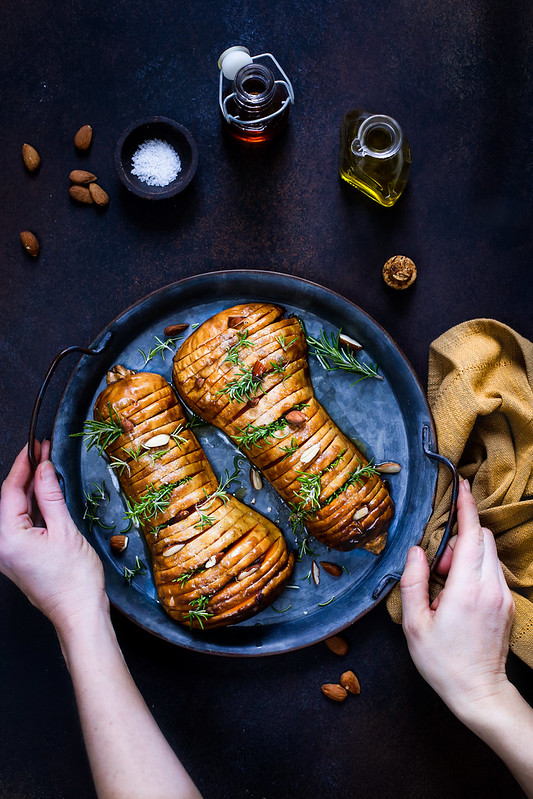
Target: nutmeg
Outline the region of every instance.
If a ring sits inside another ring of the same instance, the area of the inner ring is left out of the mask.
[[[387,285],[396,290],[402,290],[407,288],[415,282],[417,275],[417,270],[415,264],[408,256],[397,255],[392,257],[384,264],[382,272],[383,278]]]

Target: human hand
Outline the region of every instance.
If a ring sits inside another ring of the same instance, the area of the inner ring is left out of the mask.
[[[77,529],[69,513],[52,464],[48,459],[50,448],[47,441],[40,448],[40,462],[34,476],[29,463],[26,446],[18,455],[9,474],[2,486],[0,504],[0,571],[16,584],[34,605],[50,619],[58,631],[65,632],[72,627],[83,623],[88,614],[100,611],[108,613],[109,605],[105,591],[102,565],[95,551]],[[34,495],[46,527],[35,526],[32,517],[32,502]]]
[[[450,543],[441,560],[439,571],[447,576],[445,587],[430,607],[428,596],[429,569],[424,551],[419,547],[410,548],[401,582],[403,625],[410,653],[419,672],[437,692],[454,713],[466,723],[485,705],[502,693],[507,683],[505,668],[510,630],[514,611],[514,603],[504,578],[492,532],[480,526],[476,506],[467,481],[461,481],[458,499],[458,535]]]

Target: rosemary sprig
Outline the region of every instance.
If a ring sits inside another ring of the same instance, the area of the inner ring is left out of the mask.
[[[228,348],[224,362],[229,362],[235,366],[241,366],[242,362],[239,354],[241,349],[254,347],[254,343],[248,339],[249,330],[242,331],[244,332],[237,331],[238,340],[235,344]]]
[[[187,439],[180,434],[186,429],[187,425],[180,424],[170,435],[170,437],[177,445],[181,451],[182,446],[187,443]]]
[[[270,361],[269,364],[271,368],[271,372],[275,374],[279,374],[284,376],[284,380],[286,379],[285,372],[286,366],[285,362],[281,359],[275,361]]]
[[[328,605],[335,599],[335,595],[333,595],[330,599],[326,601],[321,603],[317,603],[318,607],[324,607]]]
[[[290,605],[283,609],[279,609],[277,608],[273,605],[271,605],[272,610],[273,610],[278,613],[284,613],[291,609],[292,607],[292,605]]]
[[[265,425],[255,425],[248,423],[244,429],[239,428],[239,434],[234,437],[235,442],[241,447],[249,449],[254,446],[259,446],[259,442],[273,437],[275,433],[284,429],[288,424],[284,416],[279,419]]]
[[[193,569],[192,571],[183,573],[178,576],[178,577],[173,579],[172,582],[176,582],[181,584],[182,585],[196,573]]]
[[[206,595],[202,595],[197,599],[193,600],[189,603],[190,611],[183,617],[183,621],[189,621],[192,630],[194,621],[198,623],[202,630],[204,629],[204,621],[212,617],[214,614],[206,610],[210,597]]]
[[[169,506],[171,501],[170,497],[175,488],[191,480],[190,475],[176,482],[163,484],[157,490],[152,483],[136,503],[131,503],[127,500],[128,509],[124,518],[130,518],[135,522],[147,521],[165,511]]]
[[[298,554],[298,561],[301,561],[304,555],[314,555],[315,553],[308,544],[309,538],[307,535],[300,543]],[[310,582],[311,576],[311,570],[308,576]]]
[[[146,565],[142,562],[138,556],[136,556],[134,565],[132,570],[125,566],[123,568],[123,575],[126,581],[131,587],[133,578],[138,575],[142,575],[146,574]]]
[[[125,461],[120,459],[113,456],[110,460],[109,464],[109,468],[117,471],[121,475],[126,468],[129,476],[131,474],[130,465]]]
[[[315,474],[301,471],[297,471],[298,481],[300,485],[299,492],[294,494],[301,500],[298,510],[308,513],[313,510],[320,509],[319,495],[321,490],[321,474]]]
[[[150,349],[147,355],[140,347],[138,350],[143,358],[144,359],[143,368],[152,359],[157,355],[160,354],[163,360],[165,359],[165,351],[167,350],[173,352],[176,342],[180,340],[182,336],[173,337],[162,341],[159,337],[155,336],[156,346]]]
[[[70,434],[70,437],[78,437],[83,436],[86,443],[87,452],[96,447],[100,456],[101,456],[107,447],[114,442],[123,434],[123,430],[119,415],[108,401],[109,419],[104,420],[98,410],[96,412],[99,418],[95,420],[85,420],[82,432]]]
[[[140,443],[137,448],[122,447],[122,449],[133,461],[138,461],[142,454],[147,454]]]
[[[163,457],[166,454],[170,451],[170,448],[165,448],[167,449],[162,449],[155,452],[149,452],[150,457],[152,462],[152,464]]]
[[[204,488],[204,492],[206,495],[206,500],[201,503],[201,506],[204,511],[209,509],[216,498],[220,498],[225,505],[227,501],[227,489],[231,483],[235,481],[240,476],[243,459],[238,456],[235,456],[234,461],[234,471],[231,475],[226,469],[224,473],[226,476],[220,479],[217,489],[211,494],[207,494]]]
[[[327,506],[340,496],[350,486],[356,483],[362,483],[365,477],[369,477],[376,474],[379,474],[378,470],[370,463],[364,466],[359,461],[359,466],[350,474],[346,482],[330,496],[327,499],[324,503],[324,506]]]
[[[315,354],[321,364],[326,371],[341,370],[352,372],[361,375],[360,380],[370,377],[382,380],[382,376],[377,373],[377,365],[370,365],[358,360],[352,352],[342,347],[340,341],[340,329],[336,334],[332,332],[329,337],[322,329],[319,338],[307,336],[307,343],[311,353]]]
[[[86,501],[83,518],[89,521],[89,532],[92,532],[95,523],[102,528],[110,530],[115,529],[115,525],[107,525],[102,522],[99,517],[99,509],[101,502],[109,500],[109,495],[103,482],[100,485],[93,482],[95,489],[90,493],[84,490],[84,496]]]
[[[198,522],[194,526],[195,529],[199,529],[201,533],[207,528],[211,527],[213,525],[215,520],[214,517],[209,515],[202,510],[198,510],[198,512],[200,517]]]
[[[286,334],[280,334],[279,336],[275,337],[276,339],[279,343],[283,351],[286,352],[289,347],[298,340],[298,337],[293,338],[290,342],[286,343]]]
[[[261,441],[273,438],[276,432],[282,431],[288,424],[284,415],[278,419],[265,425],[255,425],[248,423],[245,428],[239,428],[239,434],[233,437],[238,446],[249,449],[254,446],[258,446]],[[289,410],[302,410],[308,407],[309,403],[297,403]]]
[[[280,446],[281,450],[286,453],[283,458],[281,462],[283,462],[298,450],[298,444],[296,438],[292,437],[289,445],[285,446]]]
[[[217,395],[226,394],[231,402],[235,401],[239,403],[246,402],[254,398],[257,389],[261,387],[261,377],[253,375],[253,369],[241,364],[240,371],[235,379],[229,381],[223,388],[217,392]]]

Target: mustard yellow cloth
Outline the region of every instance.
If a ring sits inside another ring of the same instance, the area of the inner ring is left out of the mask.
[[[457,465],[461,476],[469,480],[479,509],[481,523],[493,531],[507,582],[512,591],[516,609],[510,642],[511,651],[533,668],[533,344],[502,323],[488,319],[477,319],[460,324],[445,333],[431,344],[429,358],[428,399],[436,425],[439,451]],[[440,466],[434,509],[421,543],[431,561],[441,539],[452,499],[450,471]],[[401,622],[400,588],[396,586],[388,597],[387,606],[393,621]],[[437,595],[444,583],[437,575],[433,575],[430,586],[431,599]]]

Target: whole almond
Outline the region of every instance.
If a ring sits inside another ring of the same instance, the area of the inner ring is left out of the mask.
[[[36,149],[31,145],[24,143],[22,149],[22,155],[24,163],[26,167],[30,172],[34,172],[40,167],[41,159]]]
[[[337,564],[331,562],[321,561],[320,564],[324,570],[329,574],[336,577],[340,577],[343,571],[341,567]]]
[[[342,685],[336,684],[325,684],[321,686],[322,693],[328,698],[332,700],[337,702],[341,702],[346,699],[348,695],[346,689]]]
[[[168,337],[172,337],[177,335],[185,331],[190,325],[186,323],[177,323],[179,324],[168,325],[164,330],[164,335]]]
[[[256,360],[252,368],[252,374],[254,378],[259,378],[263,376],[268,369],[268,366],[263,363],[259,360]]]
[[[340,684],[350,693],[356,695],[360,694],[360,684],[358,679],[352,670],[348,670],[342,674],[340,680]]]
[[[69,193],[72,199],[80,203],[87,204],[93,204],[93,199],[91,193],[87,187],[79,185],[72,185],[69,190]]]
[[[124,417],[120,417],[120,421],[123,432],[128,433],[132,432],[134,429],[135,425],[129,419]]]
[[[74,138],[74,142],[75,146],[78,150],[85,151],[90,147],[92,140],[92,127],[89,125],[84,125],[79,129]]]
[[[340,656],[344,656],[348,651],[348,643],[342,636],[338,635],[334,635],[326,639],[325,643],[332,652]]]
[[[111,536],[109,544],[112,550],[116,553],[123,552],[127,548],[129,541],[128,537],[126,535],[118,534]]]
[[[94,174],[85,170],[76,169],[71,171],[69,177],[72,183],[79,184],[86,184],[95,182],[97,178]]]
[[[23,247],[27,253],[33,257],[37,257],[40,248],[39,243],[36,237],[32,232],[28,231],[24,231],[20,233],[20,237]]]
[[[195,381],[194,385],[196,389],[200,389],[203,385],[205,382],[205,378],[201,377],[202,376],[197,376],[195,380]]]
[[[301,411],[293,410],[288,412],[285,416],[285,418],[291,428],[300,428],[304,426],[308,418]]]
[[[96,183],[91,183],[89,186],[90,193],[93,200],[98,206],[103,207],[108,205],[109,201],[109,197],[107,193]]]

